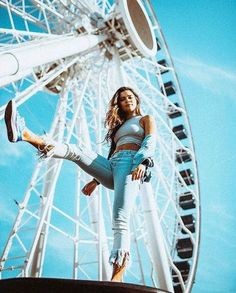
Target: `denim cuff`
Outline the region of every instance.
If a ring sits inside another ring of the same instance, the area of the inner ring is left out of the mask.
[[[117,250],[112,250],[110,255],[109,262],[111,265],[114,264],[119,265],[117,266],[122,267],[124,264],[127,268],[130,264],[130,253],[128,251],[120,249],[115,249]]]

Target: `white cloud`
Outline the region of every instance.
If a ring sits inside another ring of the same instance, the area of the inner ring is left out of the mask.
[[[189,79],[196,83],[203,88],[210,90],[213,94],[218,95],[222,95],[226,96],[227,95],[231,97],[235,97],[236,87],[236,72],[228,70],[216,65],[211,65],[206,62],[197,59],[193,57],[176,57],[174,60],[179,73],[180,71],[182,75],[185,75]]]
[[[228,222],[232,223],[235,222],[236,224],[236,215],[234,215],[230,214],[226,207],[221,205],[223,204],[220,202],[221,203],[213,202],[211,206],[211,212],[216,215],[221,219],[222,219],[224,223]]]

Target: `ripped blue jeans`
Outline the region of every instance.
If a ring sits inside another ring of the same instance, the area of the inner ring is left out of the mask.
[[[121,150],[112,155],[109,160],[102,156],[94,152],[83,149],[74,145],[56,144],[53,157],[68,159],[74,162],[87,173],[97,179],[101,184],[110,189],[114,189],[113,217],[112,224],[112,228],[114,235],[113,246],[109,260],[110,264],[116,264],[120,266],[124,264],[128,265],[130,253],[130,234],[129,227],[130,215],[135,202],[136,195],[138,194],[140,186],[140,180],[131,181],[131,170],[133,166],[133,158],[137,151],[129,150]],[[65,155],[61,156],[61,149],[66,147]],[[57,148],[59,151],[60,155],[57,155]]]

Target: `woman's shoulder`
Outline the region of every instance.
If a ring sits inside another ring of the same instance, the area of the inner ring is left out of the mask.
[[[150,115],[144,115],[142,119],[143,119],[140,123],[141,127],[143,127],[145,132],[145,135],[155,133],[156,131],[156,125],[155,121],[154,116]]]
[[[153,116],[149,114],[145,115],[143,115],[140,120],[141,126],[144,122],[144,124],[147,123],[154,122],[155,120]]]

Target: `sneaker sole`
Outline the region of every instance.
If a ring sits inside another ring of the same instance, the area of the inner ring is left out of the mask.
[[[16,118],[15,103],[12,101],[11,101],[7,104],[5,112],[5,121],[7,129],[7,133],[9,141],[12,142],[16,142],[17,140],[17,134],[14,130],[12,126],[14,123]]]

